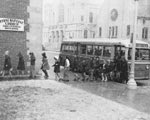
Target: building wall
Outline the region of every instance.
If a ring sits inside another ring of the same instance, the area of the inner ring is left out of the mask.
[[[134,0],[112,0],[105,0],[103,4],[100,9],[98,18],[97,29],[97,37],[101,37],[107,38],[108,37],[112,38],[112,36],[109,36],[109,27],[116,26],[118,27],[117,34],[117,38],[121,39],[122,38],[129,38],[131,37],[131,33],[133,33],[135,12],[135,7],[134,9],[135,4]],[[150,26],[150,22],[149,18],[150,14],[149,12],[150,6],[150,1],[148,0],[139,0],[138,5],[138,10],[137,35],[137,39],[149,40],[147,39],[143,39],[142,36],[142,31],[143,27],[146,27],[150,29],[149,27]],[[112,20],[111,17],[111,12],[113,9],[117,10],[118,14],[116,20]],[[127,35],[127,25],[130,25],[130,35]],[[99,33],[99,27],[103,28],[102,29],[102,34],[103,35],[99,36],[98,31]],[[148,32],[148,37],[150,33],[150,30]],[[143,22],[144,21],[146,22]]]
[[[3,68],[4,58],[4,52],[9,49],[12,62],[13,69],[15,70],[17,66],[18,62],[18,58],[17,55],[20,51],[23,54],[25,61],[26,68],[28,69],[29,64],[29,60],[28,53],[30,51],[35,52],[36,57],[38,62],[40,58],[39,55],[40,51],[41,52],[42,30],[42,11],[42,0],[0,0],[0,18],[6,18],[23,19],[25,22],[24,31],[4,31],[0,30],[0,70],[4,69]],[[39,68],[38,66],[37,64],[37,68]]]
[[[12,59],[12,65],[15,70],[16,68],[18,63],[18,59],[17,55],[20,50],[23,55],[25,59],[26,63],[27,66],[28,55],[27,57],[27,47],[26,43],[27,41],[26,36],[27,36],[26,32],[29,31],[28,22],[29,13],[27,11],[27,6],[29,6],[29,0],[0,0],[0,18],[9,18],[20,19],[24,19],[25,23],[25,31],[21,32],[9,31],[0,31],[0,70],[4,69],[3,68],[4,58],[4,53],[7,49],[8,50],[10,51],[10,55]]]
[[[45,43],[44,47],[45,46],[47,50],[58,51],[59,51],[61,42],[65,39],[82,38],[84,37],[84,30],[87,30],[88,32],[87,37],[91,37],[92,38],[96,32],[96,26],[95,28],[97,22],[98,8],[97,6],[93,4],[89,4],[88,2],[75,0],[76,1],[72,1],[66,2],[62,1],[58,4],[51,4],[49,9],[50,11],[51,12],[47,12],[44,10],[43,11],[47,13],[44,13],[44,17],[52,16],[54,17],[50,17],[54,20],[50,20],[47,24],[46,20],[47,18],[44,19],[44,25],[45,27],[43,29],[44,38],[43,42]],[[91,24],[89,21],[89,15],[92,11],[93,15],[93,20]],[[83,20],[81,20],[81,17],[83,17]],[[48,31],[46,33],[46,30],[50,30]],[[46,6],[44,9],[47,9]],[[47,6],[47,4],[44,5]],[[48,34],[50,35],[47,35]]]
[[[42,31],[43,33],[42,28],[43,28],[42,13],[42,8],[43,0],[30,0],[30,3],[28,7],[29,16],[28,21],[29,26],[30,24],[30,29],[27,33],[27,37],[28,43],[27,41],[28,52],[34,52],[36,57],[36,72],[39,72],[41,66],[40,62],[41,64],[41,60],[42,46]]]

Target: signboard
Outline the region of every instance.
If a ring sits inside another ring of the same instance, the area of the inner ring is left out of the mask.
[[[136,47],[143,48],[148,48],[148,44],[142,44],[136,43]]]
[[[14,31],[24,31],[24,20],[20,19],[5,18],[4,18],[0,18],[0,30]]]

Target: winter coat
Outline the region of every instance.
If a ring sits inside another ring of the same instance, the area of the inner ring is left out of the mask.
[[[4,68],[4,70],[10,70],[12,66],[11,64],[11,60],[10,56],[6,55],[5,55]]]
[[[42,64],[41,69],[44,70],[49,70],[50,69],[48,61],[48,59],[43,57],[42,62]]]
[[[18,63],[17,70],[25,70],[25,68],[24,59],[22,55],[20,56],[19,57],[19,62]]]
[[[30,57],[30,61],[31,65],[35,65],[35,63],[36,59],[34,55],[32,54]]]
[[[58,61],[56,61],[54,65],[53,64],[54,70],[55,73],[59,73],[60,71],[60,62]]]

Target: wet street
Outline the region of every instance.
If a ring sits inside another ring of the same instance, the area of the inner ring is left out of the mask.
[[[118,83],[108,82],[70,82],[69,84],[74,87],[81,89],[96,95],[106,98],[110,100],[112,100],[118,103],[120,103],[133,108],[139,111],[144,112],[150,114],[150,86],[140,86],[136,88],[138,89],[129,89],[127,85]]]
[[[71,82],[65,83],[76,88],[78,88],[86,91],[91,93],[108,99],[116,102],[127,106],[135,109],[139,111],[144,112],[150,114],[150,80],[149,82],[147,81],[138,81],[140,82],[136,81],[139,83],[137,89],[129,89],[127,85],[126,84],[122,84],[114,82],[75,82],[73,81],[74,77],[74,74],[72,73],[71,72],[69,77],[70,81]],[[52,55],[53,56],[58,55],[58,53],[48,52],[46,53],[50,56],[52,56],[48,59],[51,61],[49,61],[52,65],[54,62]],[[50,74],[53,74],[54,77],[54,75],[52,69]]]
[[[149,120],[150,116],[147,114],[118,103],[100,96],[101,95],[95,95],[95,93],[87,92],[84,90],[77,89],[74,87],[69,86],[71,85],[67,85],[62,82],[58,82],[53,80],[46,80],[42,79],[40,80],[35,80],[13,81],[4,81],[0,83],[0,120],[61,120],[59,119],[68,120],[109,120],[107,119],[114,120]],[[109,94],[104,92],[106,91],[98,91],[106,95],[106,94],[108,95]],[[134,101],[131,100],[133,104]],[[87,86],[85,82],[84,84]],[[116,97],[118,96],[120,95],[116,95]],[[106,85],[101,85],[104,86]]]
[[[70,82],[65,84],[68,84],[76,88],[78,88],[86,91],[99,96],[109,99],[122,104],[126,105],[135,109],[139,111],[144,112],[150,114],[150,82],[146,81],[146,85],[144,80],[144,82],[139,81],[141,82],[136,81],[139,83],[144,85],[141,85],[136,88],[138,89],[129,89],[127,85],[126,84],[122,84],[114,82],[75,82],[73,81],[74,77],[74,74],[70,72],[70,77],[69,75]],[[51,64],[54,63],[53,57],[52,56],[58,55],[58,53],[48,52],[47,54],[52,57],[49,58]],[[50,74],[53,74],[54,77],[54,75],[52,69]]]
[[[61,120],[59,119],[68,120],[150,120],[150,85],[144,86],[138,86],[137,89],[129,89],[127,85],[114,82],[89,82],[73,81],[74,77],[73,73],[69,72],[69,82],[59,82],[54,80],[53,66],[49,72],[50,78],[46,80],[41,76],[41,79],[31,80],[22,80],[0,81],[0,120]],[[57,54],[55,53],[49,55],[48,53],[50,66],[52,66],[54,62],[53,57]]]

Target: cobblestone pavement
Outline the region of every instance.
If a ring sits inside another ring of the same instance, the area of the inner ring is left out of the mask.
[[[6,81],[0,82],[0,120],[150,120],[150,116],[147,114],[138,111],[128,107],[104,98],[73,87],[67,85],[53,80],[47,80],[41,79],[43,80],[10,81]]]

